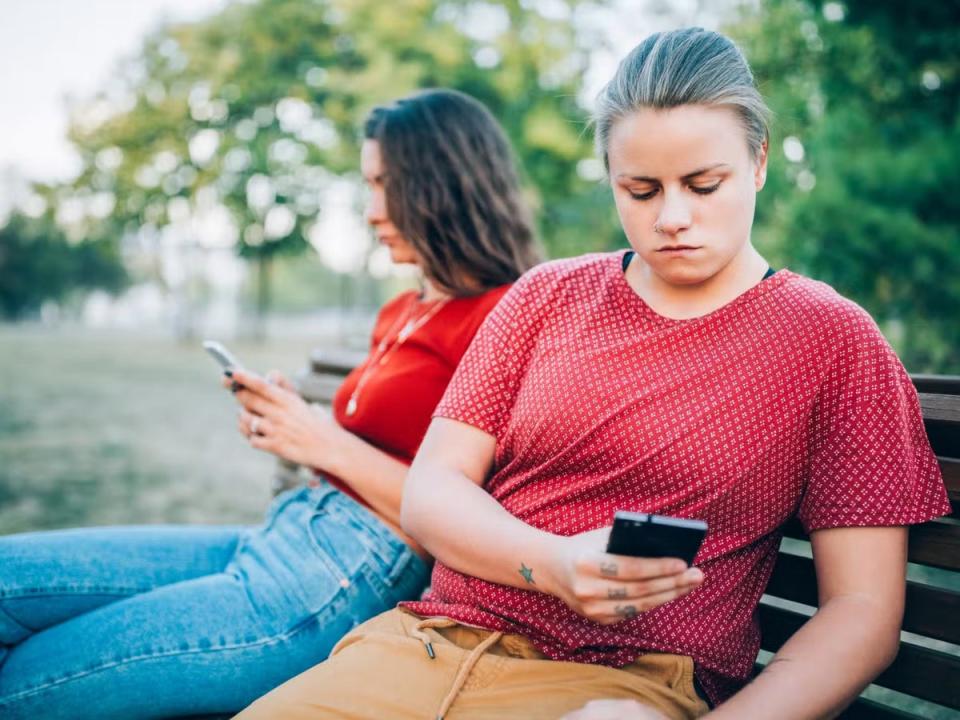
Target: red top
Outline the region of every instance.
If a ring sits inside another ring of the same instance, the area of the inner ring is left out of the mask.
[[[421,302],[416,291],[406,292],[388,302],[380,311],[372,334],[370,355],[346,377],[333,398],[332,407],[335,419],[344,428],[400,461],[410,464],[424,436],[433,412],[458,364],[480,325],[510,286],[505,285],[477,296],[453,298],[394,351],[388,351],[387,361],[369,373],[358,397],[356,412],[351,416],[346,413],[347,404],[382,339],[392,344],[407,320],[421,318],[435,306],[437,301]],[[329,482],[365,505],[370,506],[343,481],[324,473]]]
[[[494,465],[484,488],[513,515],[536,528],[567,536],[610,525],[617,509],[707,520],[709,531],[695,562],[706,575],[702,585],[687,595],[631,619],[605,626],[586,620],[553,596],[484,581],[436,563],[427,601],[403,604],[418,615],[448,617],[467,624],[526,635],[549,658],[622,667],[647,650],[692,655],[700,681],[715,704],[735,692],[749,675],[759,647],[756,607],[774,566],[784,521],[797,514],[808,531],[839,526],[881,526],[919,523],[950,512],[937,464],[924,432],[917,395],[906,372],[867,313],[825,285],[783,269],[723,307],[698,319],[674,320],[658,315],[626,284],[619,252],[541,264],[518,281],[482,327],[434,414],[473,425],[496,438]]]

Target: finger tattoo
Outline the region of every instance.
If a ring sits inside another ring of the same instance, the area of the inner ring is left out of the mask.
[[[617,605],[614,609],[615,614],[624,618],[629,619],[636,617],[638,613],[636,606],[632,605]]]
[[[600,565],[600,571],[601,575],[609,577],[617,577],[618,573],[618,566],[616,562],[609,561],[611,562],[602,562]]]
[[[623,599],[627,598],[627,588],[623,587],[612,587],[608,589],[608,599]]]

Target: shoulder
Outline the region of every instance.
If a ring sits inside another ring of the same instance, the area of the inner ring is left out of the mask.
[[[610,273],[611,267],[619,272],[621,252],[611,253],[591,253],[579,256],[548,261],[535,266],[523,276],[560,284],[582,279],[587,280],[606,278]]]
[[[864,332],[879,333],[877,324],[866,310],[852,300],[843,296],[828,284],[788,271],[784,271],[789,273],[789,281],[783,284],[784,299],[788,301],[792,311],[804,322],[821,329],[825,334],[835,337],[844,337]]]
[[[789,305],[785,308],[794,319],[798,331],[815,340],[815,345],[825,360],[841,361],[855,358],[894,361],[896,356],[876,322],[868,312],[854,301],[843,296],[828,284],[799,275],[790,272],[791,277],[783,286],[782,301]]]
[[[378,320],[394,317],[408,308],[410,304],[414,301],[418,294],[416,290],[409,290],[401,293],[387,301],[381,308],[378,314]]]
[[[380,308],[375,321],[373,334],[374,340],[378,340],[405,312],[407,312],[411,305],[416,300],[417,292],[413,290],[409,290],[401,293],[388,301]]]

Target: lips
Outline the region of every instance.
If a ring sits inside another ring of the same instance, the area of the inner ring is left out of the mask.
[[[658,248],[657,252],[665,252],[670,253],[675,252],[690,251],[700,249],[700,246],[677,245],[672,246],[665,246]]]

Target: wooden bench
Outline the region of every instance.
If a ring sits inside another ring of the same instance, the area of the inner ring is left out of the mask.
[[[919,395],[927,433],[940,462],[954,511],[950,518],[911,527],[909,554],[910,567],[901,648],[895,661],[842,716],[845,720],[905,720],[909,718],[960,718],[960,377],[913,375]],[[794,521],[787,526],[778,561],[759,609],[762,634],[762,650],[758,669],[817,609],[817,584],[808,541],[798,522]],[[314,352],[309,365],[297,378],[298,388],[307,400],[328,405],[344,376],[363,359],[363,354]],[[276,485],[281,488],[303,480],[295,469],[281,468]]]

